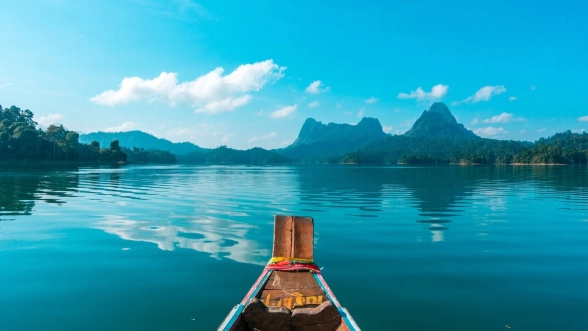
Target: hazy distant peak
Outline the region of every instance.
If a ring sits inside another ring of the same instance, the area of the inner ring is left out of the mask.
[[[303,125],[303,126],[308,124],[309,125],[315,125],[313,124],[317,123],[321,124],[321,122],[314,120],[316,119],[311,118],[307,118],[304,124]]]
[[[451,113],[448,107],[442,102],[434,102],[430,107],[428,111],[430,112],[443,114],[444,115],[450,115],[451,117]]]
[[[325,124],[312,118],[308,118],[304,123],[295,142],[289,147],[310,144],[318,142],[330,142],[344,144],[348,144],[350,140],[364,141],[378,137],[386,136],[378,119],[374,118],[365,117],[356,125],[331,123]]]
[[[451,113],[448,107],[443,102],[437,102],[432,104],[428,111],[427,110],[423,111],[421,117],[416,121],[411,129],[405,133],[406,136],[415,137],[448,137],[455,138],[459,137],[466,138],[476,138],[477,136],[471,131],[466,129],[462,124],[458,123],[454,116]]]
[[[80,135],[79,141],[83,143],[89,143],[93,141],[99,142],[101,146],[109,146],[110,142],[114,140],[119,140],[120,145],[129,148],[137,147],[147,149],[157,149],[167,151],[177,155],[181,155],[202,150],[200,147],[190,142],[174,143],[168,140],[162,138],[158,138],[148,133],[137,130],[121,132],[96,132]]]
[[[356,125],[367,128],[377,131],[382,131],[382,127],[378,119],[369,117],[363,117],[361,121]]]

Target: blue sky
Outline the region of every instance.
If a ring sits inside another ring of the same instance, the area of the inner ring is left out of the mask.
[[[44,1],[0,1],[0,105],[30,109],[41,126],[58,123],[78,132],[142,130],[175,142],[189,141],[204,147],[227,146],[242,149],[255,147],[280,148],[294,141],[306,118],[312,117],[325,123],[357,123],[364,116],[378,118],[388,133],[403,134],[432,102],[443,100],[461,123],[481,136],[499,139],[533,140],[566,130],[581,131],[588,128],[588,43],[587,2],[581,1],[389,1],[153,1],[149,0],[93,1],[48,0]]]

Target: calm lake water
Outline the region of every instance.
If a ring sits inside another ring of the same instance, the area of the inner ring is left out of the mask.
[[[315,258],[331,288],[364,330],[588,330],[588,173],[587,167],[448,167],[281,166],[269,167],[239,166],[187,166],[175,165],[56,169],[0,168],[0,330],[214,330],[233,306],[240,301],[261,272],[271,253],[274,214],[311,215],[315,220]]]

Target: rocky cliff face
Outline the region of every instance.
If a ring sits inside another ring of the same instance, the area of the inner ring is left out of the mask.
[[[304,162],[321,162],[331,157],[339,156],[354,151],[368,143],[388,136],[383,131],[380,122],[374,118],[363,118],[357,125],[328,123],[324,124],[309,117],[305,122],[301,129],[298,137],[293,144],[283,149],[276,151],[294,159],[298,159]]]
[[[447,106],[444,103],[438,102],[432,105],[428,110],[423,111],[422,115],[415,123],[411,129],[404,134],[405,136],[414,137],[446,138],[461,139],[471,139],[480,138],[471,131],[466,129],[462,124],[457,122],[455,118],[451,113]]]
[[[298,137],[294,143],[290,147],[305,145],[321,142],[345,143],[351,141],[372,140],[370,139],[385,137],[386,135],[383,131],[380,123],[377,119],[364,117],[357,125],[330,123],[326,125],[311,118],[306,120],[301,129]]]

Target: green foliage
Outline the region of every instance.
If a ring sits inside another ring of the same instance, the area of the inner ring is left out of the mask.
[[[15,106],[3,109],[0,105],[0,160],[30,159],[35,158],[48,158],[47,147],[50,143],[42,131],[35,128],[37,124],[33,119],[33,113],[29,110],[23,110]]]
[[[569,130],[562,133],[558,133],[551,137],[547,138],[542,138],[535,143],[532,147],[516,155],[514,159],[514,163],[536,164],[570,164],[575,165],[588,164],[588,133],[573,133]]]
[[[146,150],[164,150],[176,155],[181,155],[193,152],[201,151],[203,149],[198,146],[188,142],[174,143],[165,139],[159,138],[147,133],[140,131],[130,131],[126,132],[97,132],[80,135],[80,142],[85,143],[90,143],[94,140],[102,146],[108,146],[114,140],[118,140],[121,146],[142,148]]]
[[[510,164],[514,163],[527,164],[564,164],[579,165],[588,163],[588,133],[579,134],[568,131],[546,139],[543,138],[534,143],[488,139],[460,139],[396,136],[377,141],[358,150],[342,157],[341,162],[346,163],[396,163],[419,164],[445,164],[450,163],[473,164]]]
[[[126,162],[173,163],[177,161],[187,163],[213,163],[266,164],[297,162],[309,163],[440,164],[454,163],[471,164],[557,164],[588,165],[588,133],[574,133],[567,131],[548,138],[542,138],[534,143],[485,139],[473,135],[457,123],[448,110],[437,105],[423,115],[411,130],[411,134],[390,136],[384,134],[378,120],[365,118],[356,126],[330,123],[326,125],[311,119],[306,121],[296,142],[285,149],[270,151],[260,148],[237,150],[222,146],[215,149],[203,149],[189,143],[175,144],[146,134],[142,135],[136,132],[127,137],[146,137],[164,145],[193,151],[177,158],[168,150],[137,147],[130,149],[121,146],[117,138],[107,143],[93,140],[88,144],[80,143],[80,135],[59,125],[50,125],[46,130],[38,129],[32,112],[14,106],[3,109],[0,105],[0,161],[33,160],[37,161]],[[435,121],[444,124],[435,126]],[[110,147],[101,149],[101,145]]]
[[[278,153],[260,148],[255,148],[247,150],[236,150],[223,145],[215,149],[206,150],[178,156],[181,163],[217,163],[240,164],[269,164],[286,163],[291,162],[291,159]]]
[[[112,143],[111,148],[103,149],[97,144],[88,145],[79,143],[79,133],[68,130],[61,125],[50,125],[47,130],[37,129],[37,124],[33,119],[34,114],[29,110],[22,110],[15,106],[3,109],[0,105],[0,160],[20,161],[24,160],[41,161],[54,161],[111,162],[122,162],[126,161],[126,155],[120,149],[118,141]]]
[[[131,149],[123,147],[121,149],[127,156],[127,161],[133,163],[155,163],[172,164],[177,162],[176,156],[170,152],[161,150],[154,149],[146,150],[142,148],[134,147]]]
[[[105,148],[100,150],[100,161],[113,162],[127,162],[127,155],[122,151],[118,140],[113,140],[110,144],[110,148]]]
[[[381,163],[436,164],[459,163],[477,163],[484,164],[488,163],[509,162],[517,152],[524,148],[524,143],[509,141],[503,141],[487,139],[461,139],[400,136],[395,135],[373,143],[353,153],[348,154],[343,157],[342,162],[365,163]]]

